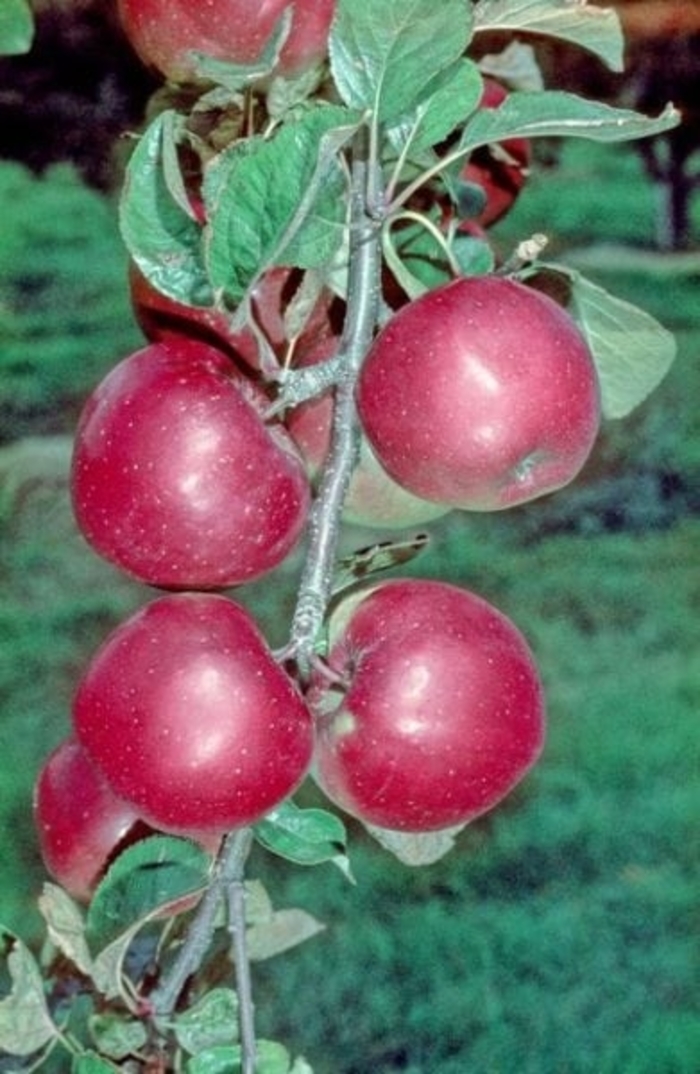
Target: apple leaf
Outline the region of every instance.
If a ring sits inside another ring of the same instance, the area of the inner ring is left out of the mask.
[[[122,1067],[118,1067],[96,1054],[95,1052],[84,1052],[74,1057],[71,1066],[71,1074],[113,1074],[123,1069]]]
[[[428,547],[431,538],[426,534],[418,534],[407,539],[383,541],[357,550],[339,560],[334,580],[333,593],[339,594],[352,585],[364,581],[375,574],[408,563]]]
[[[89,1028],[93,1039],[101,1054],[115,1060],[125,1059],[134,1054],[148,1042],[148,1031],[143,1021],[125,1018],[123,1014],[106,1012],[92,1015],[89,1021]]]
[[[125,849],[111,866],[95,892],[88,911],[87,932],[93,945],[108,943],[132,926],[164,906],[206,887],[211,864],[211,858],[194,842],[172,836],[157,835],[141,841]]]
[[[0,55],[18,55],[27,53],[32,45],[34,33],[34,22],[32,12],[27,0],[2,0],[0,7]]]
[[[385,0],[379,4],[374,0],[339,0],[329,40],[331,68],[340,96],[349,107],[372,112],[376,122],[394,122],[412,110],[426,95],[427,89],[445,69],[453,66],[462,56],[470,41],[472,20],[470,6],[462,0]]]
[[[615,72],[624,70],[624,39],[619,17],[613,7],[602,7],[579,0],[488,0],[480,0],[474,7],[475,32],[490,31],[506,31],[551,36],[573,43],[593,53]]]
[[[291,908],[274,911],[268,919],[257,922],[249,927],[246,934],[246,947],[250,961],[263,961],[289,950],[318,934],[325,929],[325,925],[303,909]]]
[[[418,833],[409,833],[386,829],[364,823],[364,826],[368,832],[382,847],[390,852],[404,864],[415,867],[433,864],[448,853],[453,848],[457,834],[464,828],[464,824],[432,832]]]
[[[46,922],[49,939],[82,973],[89,977],[92,970],[92,960],[85,937],[85,922],[82,910],[59,885],[51,883],[45,883],[38,901],[38,907]]]
[[[239,1003],[236,991],[223,987],[214,987],[184,1011],[176,1015],[172,1027],[173,1032],[179,1044],[184,1050],[193,1055],[217,1046],[235,1044],[238,1040]]]
[[[313,808],[300,808],[288,800],[272,811],[253,827],[257,840],[270,851],[298,864],[314,865],[343,858],[346,845],[346,833],[344,824],[336,815],[325,810]]]
[[[358,118],[341,107],[319,103],[280,128],[272,138],[257,137],[238,142],[212,162],[205,178],[203,190],[209,223],[206,252],[209,275],[214,288],[238,303],[262,272],[275,263],[313,269],[329,262],[342,242],[345,223],[346,176],[338,160],[338,151],[357,129]]]
[[[186,1065],[185,1074],[230,1074],[241,1069],[242,1050],[239,1045],[229,1046],[223,1045],[207,1049],[192,1057]],[[311,1068],[302,1060],[298,1060],[292,1066],[290,1054],[280,1043],[264,1040],[257,1040],[255,1074],[312,1074]]]
[[[434,81],[426,87],[424,94],[410,112],[387,130],[387,134],[397,152],[403,152],[407,147],[413,154],[442,142],[458,126],[463,124],[465,118],[478,107],[483,91],[483,84],[479,69],[472,61],[460,59],[438,75]]]
[[[10,993],[0,1000],[0,1050],[12,1056],[28,1056],[42,1048],[55,1039],[59,1032],[50,1015],[46,1001],[41,973],[35,959],[27,947],[14,935],[3,930],[3,939],[10,949],[7,959],[7,967],[12,983]]]
[[[565,270],[572,284],[569,302],[569,310],[585,337],[594,356],[601,387],[603,416],[609,419],[624,418],[645,400],[664,378],[673,362],[676,351],[675,337],[647,312],[611,294],[573,270]]]
[[[661,133],[678,125],[680,114],[671,104],[656,118],[649,118],[637,112],[589,100],[565,91],[547,91],[539,92],[513,91],[498,108],[480,109],[472,115],[463,129],[459,147],[461,152],[470,152],[479,146],[492,144],[514,137],[583,137],[599,142],[618,142],[646,137]]]
[[[196,307],[213,305],[213,295],[206,273],[201,252],[202,228],[182,206],[174,195],[173,162],[173,141],[177,134],[179,120],[172,111],[166,110],[155,119],[142,135],[129,160],[120,203],[119,220],[122,237],[134,261],[157,290],[174,299]]]

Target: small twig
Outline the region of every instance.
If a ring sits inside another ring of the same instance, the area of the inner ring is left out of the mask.
[[[255,1074],[256,1066],[256,1045],[254,1007],[250,968],[246,939],[246,914],[245,910],[246,896],[244,880],[245,857],[240,856],[236,875],[230,875],[227,891],[229,918],[229,929],[231,936],[239,1009],[239,1028],[241,1047],[241,1074]],[[248,851],[252,840],[252,832],[248,830]]]

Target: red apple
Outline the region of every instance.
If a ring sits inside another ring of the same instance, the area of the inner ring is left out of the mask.
[[[285,10],[291,8],[292,16],[290,31],[281,53],[276,73],[289,76],[314,65],[326,56],[329,31],[336,0],[202,0],[118,0],[118,9],[124,29],[133,47],[145,63],[155,68],[172,81],[185,82],[195,77],[196,69],[189,53],[195,51],[235,64],[250,65],[259,58]]]
[[[50,754],[39,774],[34,791],[34,816],[42,858],[49,874],[77,900],[88,901],[111,856],[141,818],[135,808],[117,796],[74,739],[67,739]]]
[[[461,226],[468,231],[475,225],[486,228],[493,224],[508,212],[526,181],[532,153],[530,142],[523,138],[513,138],[497,144],[479,148],[471,156],[461,174],[461,178],[482,187],[486,201],[483,210],[476,216]],[[508,93],[504,86],[492,78],[486,76],[480,108],[496,108],[506,100]]]
[[[416,497],[392,480],[380,464],[365,436],[361,437],[359,461],[351,480],[343,511],[344,522],[364,527],[400,529],[422,524],[446,514],[448,508]],[[291,410],[284,421],[306,463],[312,481],[318,479],[330,448],[333,411],[333,399],[331,391],[325,393]],[[299,365],[312,365],[330,357],[337,347],[337,339],[324,341],[305,354]]]
[[[313,749],[313,722],[308,707],[283,669],[278,665],[249,613],[222,595],[189,593],[166,595],[146,606],[116,629],[97,652],[79,684],[73,708],[74,730],[85,751],[116,793],[130,803],[148,823],[162,830],[189,835],[224,831],[255,822],[295,790],[307,772]]]
[[[502,276],[460,278],[427,293],[399,310],[375,339],[361,371],[358,388],[358,408],[363,428],[385,471],[414,495],[454,507],[472,510],[496,510],[522,503],[567,485],[580,471],[592,448],[600,423],[599,386],[594,362],[586,342],[568,313],[548,296]]]
[[[213,588],[235,585],[252,579],[276,567],[295,546],[306,520],[310,494],[304,467],[286,431],[280,425],[265,425],[260,414],[268,400],[237,373],[222,353],[195,340],[172,338],[146,347],[119,363],[106,377],[87,402],[78,426],[72,465],[71,487],[75,517],[86,539],[102,556],[142,581],[165,588]]]
[[[346,684],[344,689],[317,676],[308,698],[319,715],[314,775],[331,801],[360,820],[384,828],[416,832],[442,829],[467,822],[495,806],[523,777],[541,753],[544,734],[544,701],[536,666],[525,640],[510,620],[481,598],[456,586],[434,581],[404,580],[388,582],[345,602],[331,622],[330,667]]]

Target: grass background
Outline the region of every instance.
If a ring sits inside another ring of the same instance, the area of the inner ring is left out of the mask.
[[[656,315],[678,336],[679,360],[660,389],[629,421],[608,425],[584,474],[573,487],[538,504],[497,516],[452,516],[434,528],[432,546],[409,571],[474,587],[518,622],[537,652],[547,690],[550,728],[545,757],[523,785],[495,812],[466,830],[451,855],[428,869],[411,870],[383,854],[354,827],[351,855],[357,883],[353,888],[330,865],[306,872],[258,853],[253,863],[277,905],[301,905],[326,921],[327,931],[299,949],[254,969],[259,1030],[307,1056],[319,1074],[696,1074],[700,1053],[697,947],[700,663],[698,656],[700,452],[700,253],[654,254],[654,196],[633,150],[572,143],[563,149],[556,167],[538,169],[513,214],[493,232],[502,251],[535,230],[551,234],[551,255],[572,261],[598,282]],[[142,342],[130,314],[114,203],[87,190],[68,167],[53,168],[39,181],[15,164],[0,165],[0,199],[14,210],[0,237],[0,441],[0,735],[0,921],[29,939],[37,939],[39,919],[33,905],[44,878],[31,825],[31,787],[41,761],[66,732],[74,683],[93,650],[115,623],[153,595],[95,559],[75,532],[67,503],[64,459],[57,450],[54,467],[15,446],[19,436],[71,433],[83,396],[113,363]],[[293,595],[294,565],[241,593],[274,635],[284,629]]]

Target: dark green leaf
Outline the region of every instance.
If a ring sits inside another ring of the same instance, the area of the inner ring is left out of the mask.
[[[122,1068],[120,1068],[100,1057],[94,1051],[86,1052],[74,1057],[71,1066],[71,1074],[112,1074]]]
[[[173,1031],[180,1046],[191,1055],[216,1047],[235,1044],[238,1039],[238,998],[236,992],[230,989],[221,987],[212,989],[185,1011],[175,1017]]]
[[[275,263],[313,269],[329,262],[342,242],[345,222],[346,178],[338,160],[338,151],[356,129],[356,118],[342,108],[318,103],[279,129],[271,139],[256,138],[236,143],[210,167],[203,187],[210,227],[206,255],[212,285],[237,303],[263,271]]]
[[[136,1052],[146,1044],[148,1039],[148,1032],[143,1021],[126,1018],[122,1015],[114,1013],[94,1014],[90,1019],[89,1026],[93,1039],[100,1053],[112,1059],[118,1060],[123,1059]]]
[[[258,841],[270,851],[298,864],[313,865],[334,860],[343,853],[346,843],[346,832],[342,821],[336,815],[324,810],[312,808],[302,809],[288,800],[255,825],[255,834]]]
[[[211,861],[208,855],[196,844],[188,840],[158,835],[139,842],[127,848],[112,865],[96,890],[88,912],[87,931],[93,945],[105,945],[160,907],[204,888],[207,883]]]
[[[622,71],[624,67],[624,41],[618,14],[613,7],[569,0],[479,0],[474,9],[475,31],[498,31],[521,32],[550,36],[571,42],[590,51],[596,55],[614,71]]]
[[[401,153],[407,146],[411,154],[433,146],[447,138],[458,126],[462,126],[469,114],[477,108],[483,91],[482,78],[476,65],[469,60],[461,59],[443,71],[427,86],[424,95],[408,116],[404,117],[386,132],[395,149]]]
[[[339,0],[329,44],[332,72],[342,99],[351,107],[371,112],[377,122],[396,122],[423,100],[429,87],[446,68],[451,68],[463,54],[470,40],[472,18],[470,5],[461,0],[400,0]]]
[[[180,119],[171,111],[165,111],[154,120],[141,137],[129,161],[120,204],[120,226],[123,239],[131,255],[143,273],[156,289],[176,300],[195,306],[207,306],[213,304],[213,294],[205,271],[201,248],[202,228],[183,207],[177,195],[179,187],[173,173],[175,157],[174,143]]]
[[[0,7],[0,55],[17,55],[26,53],[31,49],[34,33],[34,22],[30,7],[26,0],[2,0]]]

